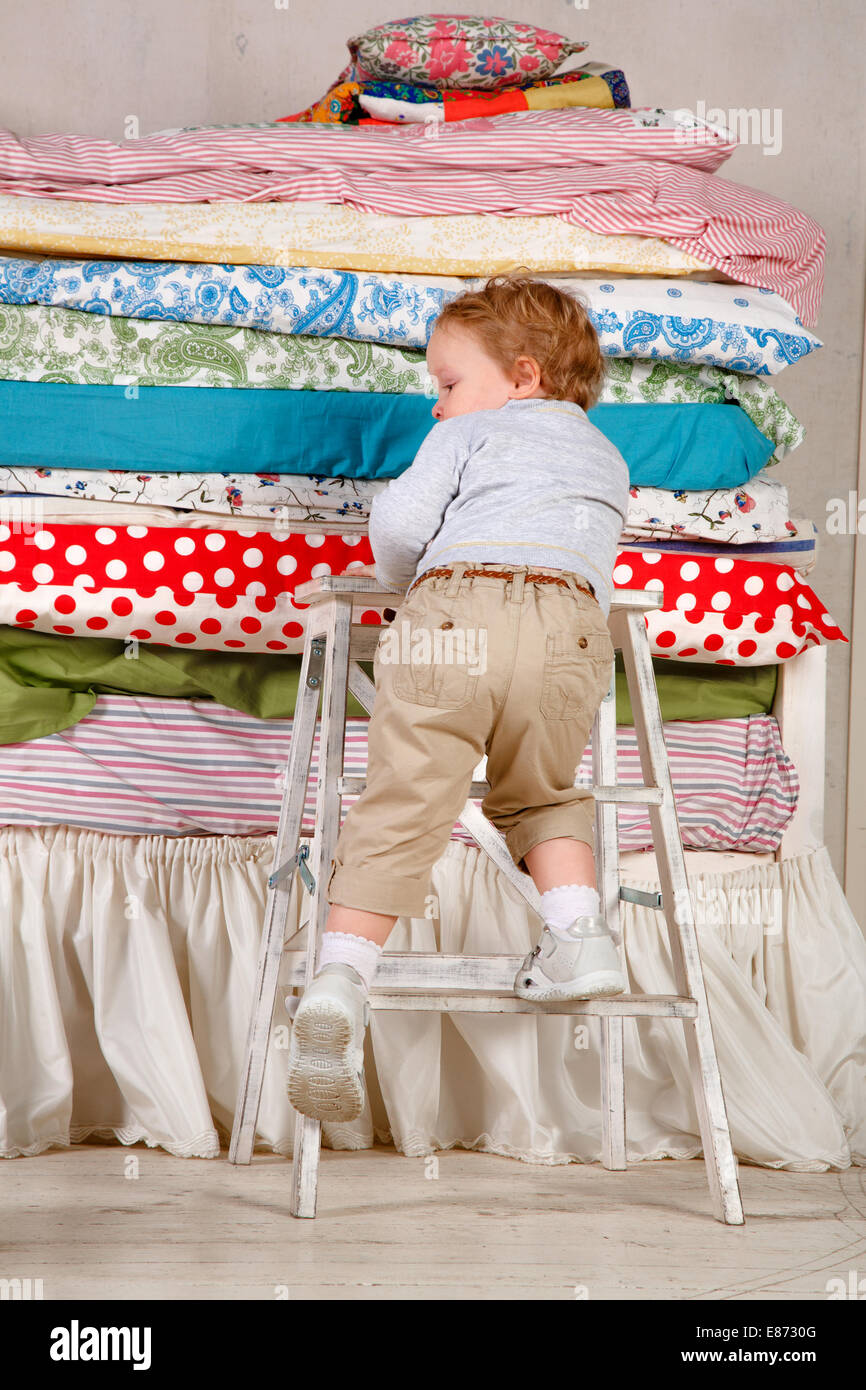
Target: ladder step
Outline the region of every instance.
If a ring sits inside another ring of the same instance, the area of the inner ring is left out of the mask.
[[[516,1014],[520,1013],[636,1017],[694,1018],[697,1014],[697,1001],[676,996],[634,996],[622,995],[606,999],[559,1001],[537,1003],[519,998],[512,993],[489,993],[473,995],[428,992],[413,994],[378,991],[374,988],[370,996],[370,1008],[375,1011],[414,1011],[418,1012]]]
[[[296,586],[293,592],[295,600],[307,604],[315,604],[334,596],[345,598],[354,597],[368,606],[377,607],[383,603],[396,609],[405,597],[405,591],[386,590],[373,576],[353,575],[338,576],[323,575]],[[622,612],[646,612],[661,608],[663,604],[663,594],[657,591],[618,589],[613,594],[610,607],[610,614]]]
[[[661,788],[638,786],[632,787],[620,786],[606,787],[602,786],[594,787],[587,786],[586,790],[591,791],[595,800],[611,803],[632,804],[647,804],[662,805],[664,793]],[[362,776],[347,775],[337,778],[337,788],[340,795],[360,795],[366,787],[366,779]],[[490,789],[487,781],[473,781],[470,786],[468,797],[472,799],[483,799]]]
[[[371,1007],[375,1009],[481,1012],[551,1012],[688,1018],[697,1016],[697,1003],[692,998],[674,995],[646,996],[621,995],[609,998],[537,1004],[519,998],[513,994],[513,981],[525,957],[500,955],[470,956],[415,952],[407,953],[385,952],[380,958],[370,996]],[[285,982],[289,988],[302,988],[305,980],[306,952],[287,952],[289,974]]]

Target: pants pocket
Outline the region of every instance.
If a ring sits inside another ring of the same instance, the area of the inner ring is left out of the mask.
[[[439,615],[428,610],[413,620],[402,620],[399,612],[388,636],[383,635],[377,647],[375,666],[377,685],[386,680],[394,697],[414,704],[444,710],[458,710],[468,705],[476,698],[479,674],[472,669],[478,665],[477,654],[469,648],[465,629],[456,627],[452,620],[437,624],[435,620]]]
[[[560,631],[548,633],[539,708],[545,719],[558,720],[583,718],[590,724],[600,702],[609,687],[614,658],[614,648],[608,632],[588,629],[580,632]]]

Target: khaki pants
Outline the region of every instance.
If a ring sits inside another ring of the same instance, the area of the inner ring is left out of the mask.
[[[445,851],[455,822],[467,799],[474,769],[486,752],[489,790],[481,806],[485,815],[504,835],[511,856],[520,868],[526,851],[550,838],[569,837],[594,845],[594,803],[589,790],[572,785],[598,707],[610,684],[614,652],[604,615],[590,592],[549,584],[524,583],[525,567],[509,580],[488,576],[464,579],[458,564],[453,575],[423,582],[409,594],[380,638],[375,660],[376,699],[369,726],[369,756],[366,789],[347,814],[339,836],[326,894],[328,901],[387,915],[423,917],[432,866]],[[532,566],[532,573],[565,574]]]

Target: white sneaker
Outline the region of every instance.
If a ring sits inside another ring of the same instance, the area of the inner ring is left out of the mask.
[[[369,1021],[370,1009],[366,986],[351,965],[331,964],[322,968],[304,992],[292,1025],[287,1089],[291,1106],[300,1113],[321,1121],[349,1121],[355,1119],[363,1109],[365,1094],[363,1051],[364,1034]]]
[[[514,983],[514,991],[517,996],[538,1002],[612,996],[626,992],[627,984],[613,936],[603,916],[580,916],[569,926],[569,940],[557,936],[545,925],[539,943],[525,959]]]

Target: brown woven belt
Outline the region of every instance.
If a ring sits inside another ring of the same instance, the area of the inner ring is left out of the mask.
[[[463,571],[463,578],[486,577],[513,580],[515,576],[515,571],[506,569],[498,571],[486,569],[468,568]],[[525,583],[550,583],[569,588],[569,581],[562,577],[532,572],[528,572],[523,575]],[[450,577],[454,571],[450,566],[428,570],[416,579],[407,591],[405,597],[417,586],[430,579],[442,577]],[[595,596],[593,585],[574,576],[573,582],[578,588]]]

